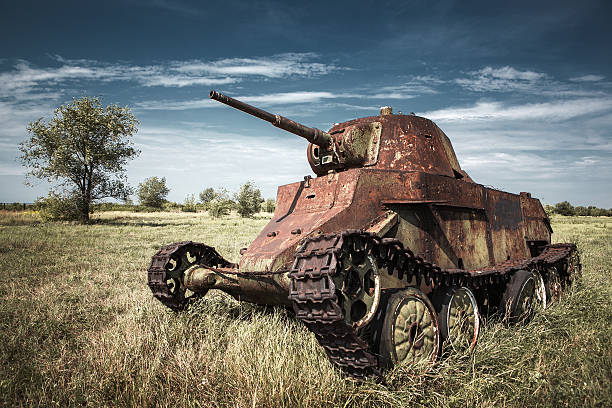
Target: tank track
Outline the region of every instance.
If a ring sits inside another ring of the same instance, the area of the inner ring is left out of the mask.
[[[379,381],[384,381],[379,368],[379,362],[372,345],[361,337],[360,332],[347,323],[337,297],[332,279],[341,270],[339,266],[346,251],[364,251],[375,258],[379,267],[406,283],[406,287],[411,286],[412,277],[416,278],[417,288],[423,280],[427,286],[433,283],[437,286],[465,286],[475,290],[484,289],[507,282],[515,271],[536,269],[544,276],[547,267],[556,265],[565,283],[569,284],[580,271],[581,266],[575,244],[548,244],[538,256],[521,260],[508,261],[478,270],[443,269],[415,255],[398,240],[393,238],[381,238],[376,235],[358,230],[348,230],[341,233],[320,235],[305,239],[297,250],[294,262],[289,274],[291,281],[289,297],[293,304],[296,315],[316,337],[332,363],[348,375],[357,379],[374,378]],[[171,276],[167,268],[168,263],[183,251],[189,251],[196,259],[189,265],[198,264],[220,268],[233,268],[237,270],[224,272],[238,275],[287,273],[287,271],[252,273],[241,273],[236,269],[237,265],[226,260],[212,247],[199,243],[185,241],[170,244],[163,247],[153,256],[148,271],[148,284],[155,298],[174,311],[184,310],[195,297],[186,298],[183,291],[173,291],[167,282]],[[569,273],[570,266],[575,270]]]
[[[293,301],[296,317],[304,323],[309,330],[313,332],[332,363],[350,376],[361,379],[368,377],[382,380],[378,361],[372,346],[359,336],[359,332],[346,322],[336,294],[332,277],[341,270],[340,264],[344,251],[363,251],[375,257],[380,267],[406,282],[406,288],[415,276],[418,287],[423,279],[428,286],[433,282],[437,286],[464,286],[477,290],[507,282],[513,273],[521,269],[536,270],[544,274],[548,266],[565,262],[565,268],[560,268],[565,274],[569,258],[575,255],[577,262],[576,269],[580,270],[580,264],[575,244],[555,244],[546,246],[539,256],[522,260],[509,261],[479,270],[443,269],[416,256],[397,239],[389,238],[381,238],[373,234],[361,231],[348,230],[342,233],[321,235],[305,239],[297,251],[292,269],[289,275],[291,282],[289,298]],[[565,278],[569,281],[571,277],[566,274]]]
[[[148,279],[148,285],[156,298],[169,308],[175,311],[183,311],[197,296],[186,298],[185,293],[178,288],[173,289],[168,283],[168,280],[172,278],[171,274],[166,267],[171,260],[182,254],[182,251],[188,251],[196,258],[191,264],[200,264],[213,267],[224,267],[229,268],[236,267],[236,265],[224,259],[214,248],[201,243],[197,243],[190,241],[183,241],[170,244],[162,247],[152,258],[151,263],[147,271]],[[186,268],[176,264],[176,268],[182,269]]]

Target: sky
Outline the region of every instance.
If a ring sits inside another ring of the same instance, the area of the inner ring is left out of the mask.
[[[297,181],[312,173],[306,159],[306,141],[257,119],[207,98],[211,88],[312,127],[328,130],[334,123],[377,114],[381,106],[430,118],[450,137],[462,168],[478,183],[511,192],[528,191],[547,204],[567,200],[574,204],[612,208],[612,10],[612,3],[604,1],[368,1],[172,1],[168,0],[84,1],[24,1],[16,2],[0,1],[0,202],[31,202],[49,191],[47,182],[24,183],[26,170],[19,161],[18,144],[28,138],[27,124],[40,118],[50,120],[56,107],[83,96],[99,96],[104,104],[128,105],[141,124],[133,139],[141,154],[127,165],[128,182],[135,187],[149,176],[166,177],[170,200],[180,202],[208,187],[225,187],[234,192],[249,179],[269,198],[275,197],[277,186]]]

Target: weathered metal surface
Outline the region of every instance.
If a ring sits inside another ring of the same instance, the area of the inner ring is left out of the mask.
[[[377,356],[382,352],[376,349],[389,294],[409,288],[444,303],[453,287],[467,287],[483,311],[496,311],[509,280],[520,270],[537,272],[550,292],[557,293],[579,275],[580,263],[575,244],[550,244],[552,229],[540,202],[528,193],[512,194],[485,187],[474,182],[460,167],[449,139],[432,121],[412,115],[393,115],[391,109],[383,109],[380,116],[361,118],[334,125],[328,133],[304,126],[212,91],[211,97],[308,139],[307,158],[317,177],[278,187],[276,210],[271,220],[242,255],[239,265],[230,264],[207,245],[187,242],[164,246],[153,258],[149,272],[149,284],[155,296],[172,309],[180,310],[188,305],[187,290],[194,291],[196,297],[212,289],[222,290],[241,300],[264,304],[293,305],[297,315],[317,337],[333,363],[354,377],[380,376],[378,369],[385,364]]]

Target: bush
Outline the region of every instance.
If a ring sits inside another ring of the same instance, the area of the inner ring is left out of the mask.
[[[187,196],[181,209],[184,212],[197,212],[195,196],[192,194]]]
[[[574,207],[567,201],[562,201],[564,202],[557,203],[555,206],[555,213],[563,215],[568,216],[574,215],[575,211],[574,212]]]
[[[603,208],[599,208],[594,206],[590,206],[586,207],[582,206],[578,206],[574,207],[568,201],[564,201],[553,205],[555,206],[545,205],[544,208],[548,215],[554,213],[566,216],[612,216],[612,210],[607,210]]]
[[[263,206],[263,210],[266,212],[271,213],[275,212],[276,204],[274,199],[268,199],[264,202]]]
[[[81,209],[83,204],[79,196],[75,194],[61,195],[52,192],[51,191],[47,197],[39,197],[35,203],[35,207],[39,209],[39,214],[43,221],[75,221],[80,219],[82,215]]]
[[[182,205],[175,202],[164,200],[164,201],[160,209],[164,211],[179,211],[182,209]]]
[[[219,218],[230,213],[231,209],[235,206],[234,202],[228,199],[215,199],[208,203],[208,211],[211,216],[215,218]]]
[[[237,212],[243,217],[249,217],[261,211],[261,204],[263,201],[260,190],[256,188],[253,183],[253,182],[249,181],[242,185],[238,194],[236,194],[235,198],[237,205]]]
[[[217,193],[215,192],[213,188],[207,188],[199,194],[200,203],[207,205],[217,197]]]
[[[165,177],[161,178],[155,177],[151,177],[139,184],[138,191],[138,196],[140,204],[149,207],[158,208],[162,208],[169,190],[166,186],[166,181]]]

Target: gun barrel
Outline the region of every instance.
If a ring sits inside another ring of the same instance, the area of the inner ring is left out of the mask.
[[[225,95],[221,93],[211,90],[210,94],[210,98],[252,115],[269,122],[277,127],[305,138],[312,143],[325,148],[331,144],[332,138],[328,133],[315,128],[311,128],[303,125],[280,115],[273,114]]]

